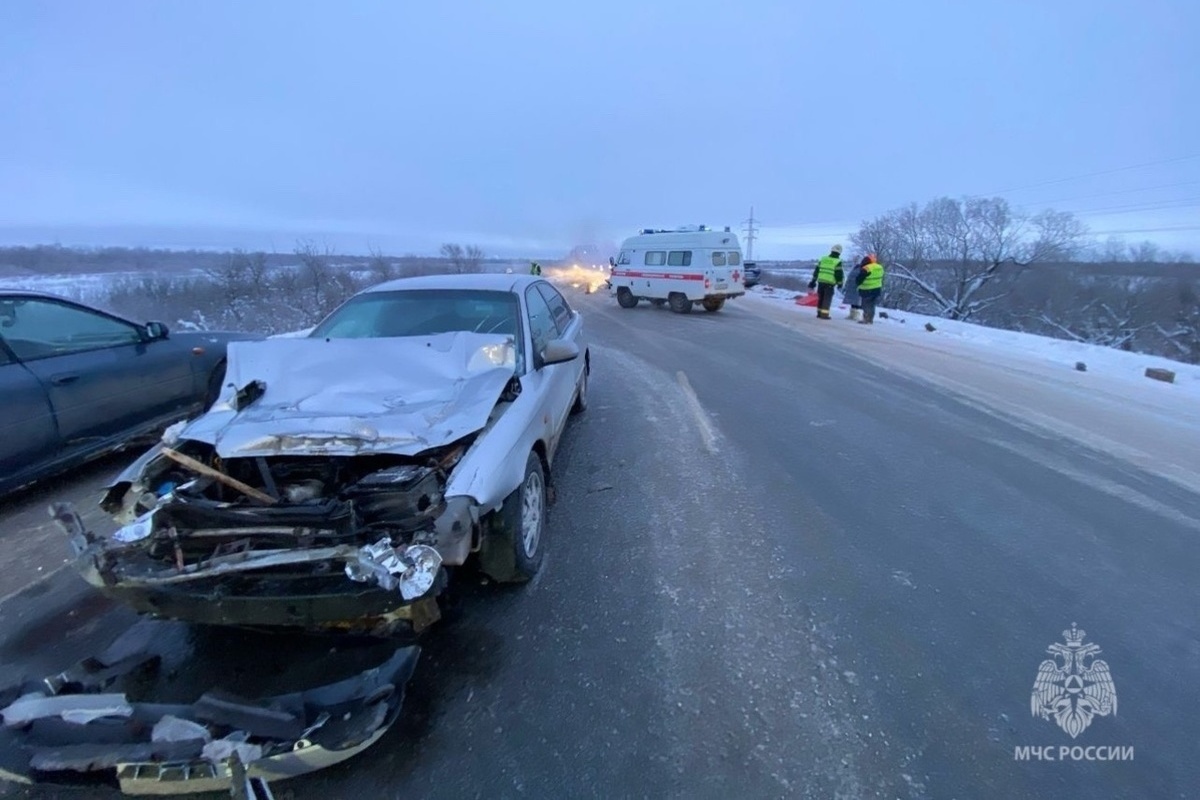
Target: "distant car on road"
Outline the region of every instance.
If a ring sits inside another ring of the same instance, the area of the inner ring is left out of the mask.
[[[743,284],[745,288],[750,288],[758,284],[761,280],[761,269],[756,262],[746,261],[743,265]]]
[[[0,495],[140,440],[176,421],[206,409],[218,395],[224,372],[226,345],[230,340],[255,337],[232,333],[171,333],[161,321],[139,324],[101,310],[46,293],[0,290]]]

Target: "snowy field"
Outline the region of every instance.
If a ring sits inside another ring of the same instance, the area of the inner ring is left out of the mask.
[[[103,273],[26,275],[0,278],[0,288],[43,292],[88,303],[102,302],[112,287],[127,281],[139,281],[146,278],[162,277],[174,280],[183,280],[201,277],[204,273],[198,270],[162,274],[151,271],[126,271]]]

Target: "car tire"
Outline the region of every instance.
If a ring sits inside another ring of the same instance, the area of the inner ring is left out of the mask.
[[[585,360],[585,363],[575,400],[571,409],[571,414],[579,414],[585,412],[588,406],[588,388],[590,368],[590,363]]]
[[[723,307],[725,300],[722,298],[707,298],[702,301],[703,308],[709,312],[717,312]]]
[[[493,580],[502,583],[524,583],[536,576],[543,562],[545,550],[544,536],[547,505],[547,488],[545,474],[539,454],[530,451],[521,485],[505,501],[499,512],[493,517],[489,532],[482,541],[479,556],[480,570]]]
[[[619,287],[616,295],[618,304],[623,308],[630,309],[638,305],[639,299],[633,295],[628,287]]]
[[[222,389],[227,367],[226,360],[221,360],[209,375],[204,401],[203,410],[206,412],[211,409],[219,397]]]
[[[681,314],[686,314],[691,312],[692,308],[692,302],[682,293],[673,292],[668,297],[668,301],[671,311]]]

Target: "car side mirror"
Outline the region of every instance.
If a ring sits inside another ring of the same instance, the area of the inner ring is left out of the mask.
[[[541,365],[545,366],[572,361],[579,357],[580,353],[578,346],[574,343],[563,339],[554,339],[547,343],[541,355]]]
[[[610,267],[615,267],[616,265],[615,258],[611,256],[610,255],[609,261]]]
[[[145,330],[148,341],[158,340],[168,338],[169,330],[166,324],[158,321],[150,321],[145,326]]]

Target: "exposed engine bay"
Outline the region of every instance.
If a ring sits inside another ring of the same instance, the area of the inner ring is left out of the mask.
[[[70,532],[82,572],[103,591],[119,593],[140,610],[168,616],[245,625],[283,625],[390,634],[406,627],[418,632],[437,618],[437,604],[419,602],[437,596],[447,583],[443,563],[462,564],[478,543],[478,520],[447,504],[444,494],[449,474],[465,449],[465,442],[418,457],[384,455],[316,457],[289,456],[222,459],[202,443],[188,442],[179,450],[164,447],[162,456],[152,461],[141,482],[115,485],[102,500],[102,508],[127,523],[108,541],[89,536],[64,508],[58,520]],[[192,601],[210,604],[210,613],[175,607]],[[338,596],[361,606],[349,621]]]

